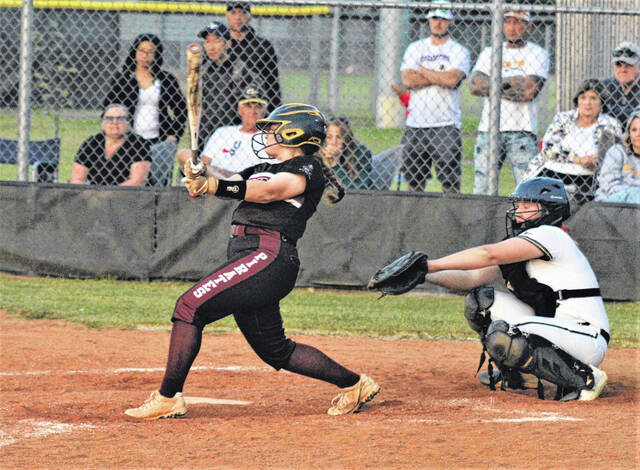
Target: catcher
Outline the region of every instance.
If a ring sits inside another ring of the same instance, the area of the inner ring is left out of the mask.
[[[548,178],[532,178],[519,184],[511,197],[513,208],[506,213],[507,238],[500,242],[467,249],[432,261],[422,252],[411,252],[378,271],[371,279],[368,287],[386,294],[401,294],[425,281],[452,289],[470,291],[465,302],[465,316],[471,328],[479,334],[483,347],[482,366],[485,350],[490,355],[489,370],[478,375],[481,382],[495,390],[495,384],[500,383],[502,389],[538,388],[538,397],[544,398],[543,379],[557,386],[555,399],[563,401],[578,400],[589,401],[598,397],[607,383],[607,374],[596,366],[603,362],[609,340],[609,324],[596,277],[586,258],[563,227],[563,223],[571,214],[564,185],[560,180]],[[487,286],[503,278],[509,291],[499,291]],[[492,362],[498,366],[498,370],[493,369]]]

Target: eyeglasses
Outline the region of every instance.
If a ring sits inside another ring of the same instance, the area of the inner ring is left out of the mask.
[[[137,51],[136,52],[142,55],[153,57],[155,56],[155,50],[151,50],[137,49]]]
[[[630,57],[638,57],[638,54],[633,50],[629,48],[620,48],[622,49],[617,49],[613,51],[612,55],[617,58],[618,57],[623,57],[621,56]]]
[[[125,116],[104,116],[103,120],[107,122],[127,122],[128,118]]]

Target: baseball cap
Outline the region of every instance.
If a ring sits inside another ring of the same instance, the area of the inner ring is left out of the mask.
[[[531,17],[529,12],[525,11],[508,11],[504,13],[504,17],[506,18],[508,17],[512,17],[522,21],[530,22],[531,21]]]
[[[640,61],[640,47],[633,43],[628,41],[624,41],[619,44],[612,52],[613,59],[612,60],[613,63],[618,62],[622,62],[626,63],[630,65],[634,65]]]
[[[208,34],[214,34],[226,40],[230,39],[230,34],[229,30],[227,26],[217,21],[212,21],[202,30],[198,33],[198,37],[203,38],[201,39],[206,39]]]
[[[266,106],[267,102],[263,95],[261,88],[255,85],[251,85],[243,90],[242,96],[238,103],[241,104],[254,103],[258,103]]]
[[[251,7],[250,3],[240,2],[230,2],[226,4],[226,6],[227,11],[230,11],[239,8],[248,13],[251,13]]]
[[[453,20],[454,16],[451,10],[447,9],[450,5],[450,3],[443,1],[435,1],[433,4],[434,8],[430,10],[427,15],[427,19],[434,18],[434,17],[441,18],[447,20]]]

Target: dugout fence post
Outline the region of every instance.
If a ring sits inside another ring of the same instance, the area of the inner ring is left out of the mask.
[[[23,0],[22,4],[21,21],[20,75],[19,80],[18,113],[18,181],[28,181],[29,151],[29,147],[31,120],[32,64],[32,40],[33,6],[33,0]]]
[[[500,116],[502,57],[502,35],[504,14],[503,9],[502,0],[494,0],[492,8],[491,45],[492,49],[491,60],[491,72],[489,96],[490,107],[489,120],[489,144],[488,142],[489,156],[488,194],[493,195],[498,195],[498,188],[499,168],[498,168],[500,141]]]

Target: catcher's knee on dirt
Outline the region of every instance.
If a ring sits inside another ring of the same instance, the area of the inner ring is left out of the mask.
[[[589,382],[590,367],[554,345],[544,338],[537,335],[525,335],[516,327],[511,326],[506,322],[499,320],[490,324],[485,337],[484,344],[488,353],[498,364],[517,369],[530,374],[564,388],[581,390],[585,388]]]
[[[486,331],[491,321],[489,309],[494,303],[494,288],[490,287],[480,287],[472,290],[465,298],[465,307],[464,314],[470,327],[475,331],[482,336]]]

